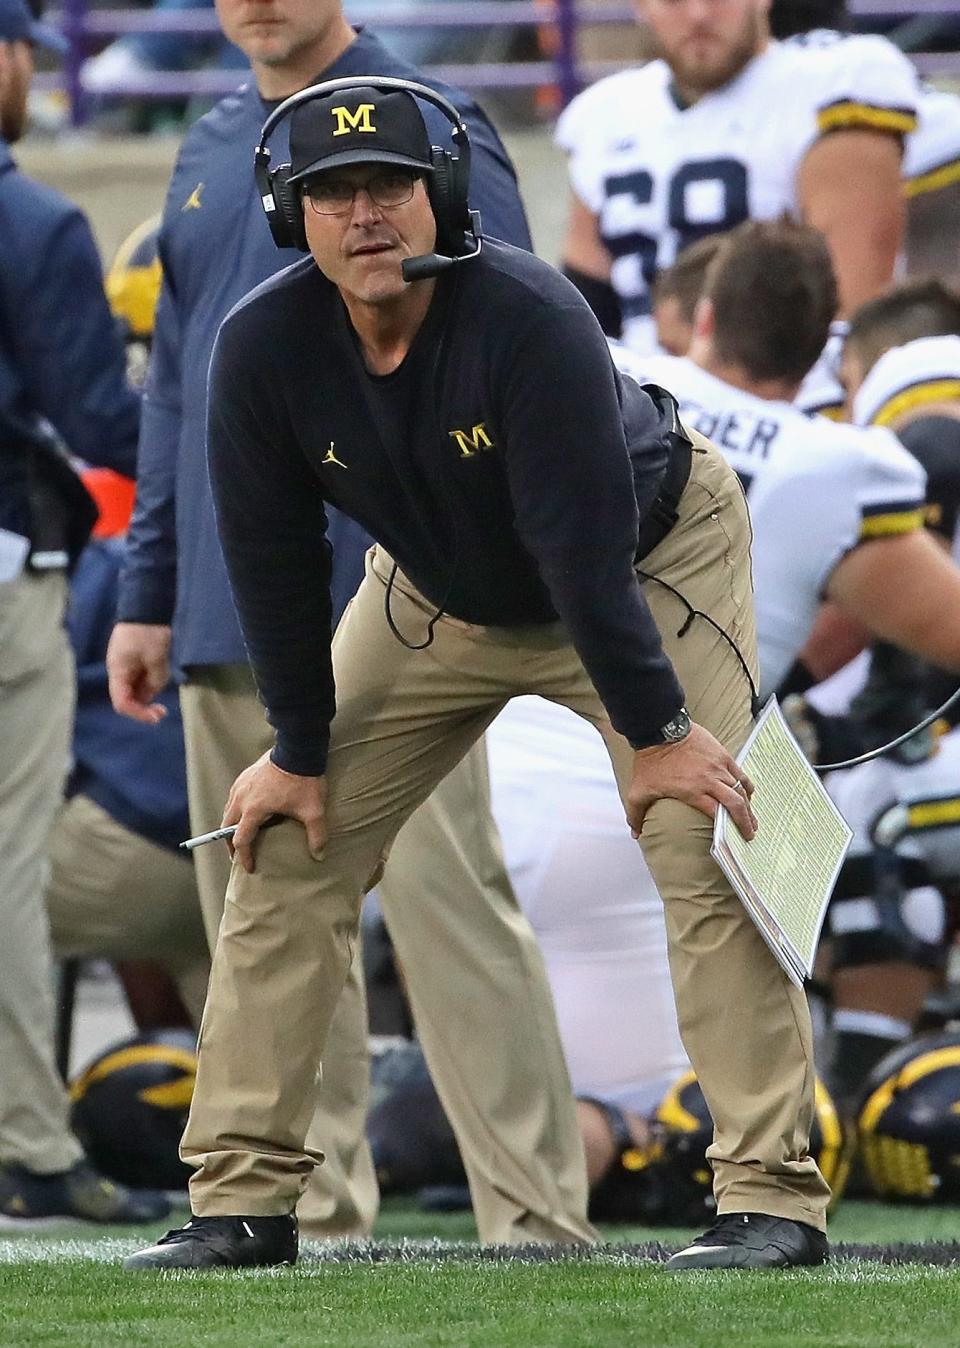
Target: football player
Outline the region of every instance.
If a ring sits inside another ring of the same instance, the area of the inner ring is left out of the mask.
[[[960,664],[960,622],[943,623],[939,604],[960,615],[960,576],[921,533],[924,473],[886,429],[859,430],[804,416],[790,404],[798,385],[824,343],[836,299],[830,259],[820,235],[803,225],[771,222],[747,224],[723,241],[711,268],[689,358],[640,358],[622,346],[614,353],[627,372],[662,383],[679,398],[686,424],[711,435],[748,484],[754,524],[754,565],[763,693],[776,689],[804,641],[824,588],[867,624]],[[592,751],[591,730],[550,703],[516,699],[488,732],[493,802],[514,887],[541,940],[575,1089],[615,1108],[643,1110],[669,1067],[676,1043],[663,1017],[663,976],[657,895],[637,854],[621,857],[622,807]],[[582,895],[603,893],[606,920],[582,922]],[[655,1027],[641,1039],[617,1033],[623,1023]],[[639,951],[646,971],[642,988],[629,986]],[[927,586],[941,594],[933,608],[922,595]]]
[[[956,515],[960,416],[960,337],[937,337],[881,353],[899,335],[950,327],[960,316],[958,300],[937,283],[911,283],[867,305],[854,317],[845,366],[861,427],[848,427],[801,415],[787,404],[795,393],[784,362],[793,353],[801,366],[818,326],[810,320],[824,263],[807,231],[785,225],[741,226],[711,269],[688,360],[639,361],[647,375],[673,389],[689,424],[711,435],[729,455],[749,492],[755,533],[754,557],[761,670],[765,692],[780,685],[824,592],[865,627],[929,656],[955,627],[950,604],[939,615],[913,587],[924,572],[955,588],[957,578],[909,505],[911,472],[891,428],[896,429],[927,467],[944,530],[952,537]],[[836,777],[842,810],[862,826],[831,917],[836,1044],[829,1085],[845,1106],[877,1058],[905,1034],[942,965],[944,910],[940,886],[960,869],[943,833],[960,786],[951,749],[920,765],[893,758]],[[918,701],[904,683],[870,699],[880,744],[936,703]],[[909,838],[882,853],[868,824],[898,802],[913,808]],[[860,499],[860,527],[839,520]],[[944,425],[930,413],[951,413],[955,418]],[[828,309],[822,295],[819,302],[821,330]]]
[[[559,119],[556,138],[569,155],[573,193],[563,254],[564,268],[592,304],[604,328],[639,351],[652,350],[651,285],[658,272],[672,263],[681,249],[707,235],[728,230],[747,219],[800,218],[826,234],[838,279],[841,313],[849,312],[888,285],[902,241],[905,215],[901,187],[902,138],[914,129],[916,83],[912,66],[887,40],[863,36],[854,43],[803,46],[769,39],[768,0],[637,0],[638,15],[650,28],[661,58],[603,79],[575,98]]]

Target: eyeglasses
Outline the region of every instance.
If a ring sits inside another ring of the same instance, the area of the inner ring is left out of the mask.
[[[308,183],[304,190],[304,194],[317,214],[334,216],[347,214],[352,210],[357,192],[365,190],[376,205],[384,209],[397,207],[411,200],[418,174],[397,170],[384,170],[373,175],[364,183],[356,184],[344,178],[322,176]]]

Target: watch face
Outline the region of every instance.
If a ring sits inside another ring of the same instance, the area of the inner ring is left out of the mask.
[[[689,734],[691,727],[691,721],[686,709],[681,709],[677,716],[664,726],[661,732],[666,742],[678,742],[683,739]]]

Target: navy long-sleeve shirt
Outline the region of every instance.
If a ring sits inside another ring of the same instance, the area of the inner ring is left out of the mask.
[[[247,661],[216,532],[205,458],[207,372],[216,333],[223,318],[244,295],[301,255],[292,250],[278,250],[271,238],[252,176],[253,152],[271,104],[263,102],[252,83],[223,100],[190,130],[181,148],[165,206],[160,241],[164,278],[145,397],[138,466],[137,500],[118,606],[121,620],[173,624],[174,658],[180,668]],[[363,32],[320,78],[375,75],[415,79],[443,94],[458,107],[468,126],[472,150],[471,204],[481,210],[485,233],[530,248],[530,237],[512,166],[494,128],[472,100],[394,57],[371,33]],[[359,525],[330,511],[329,536],[334,549],[333,598],[335,617],[351,598],[362,577],[362,557],[371,541]],[[424,116],[435,144],[450,145],[450,125],[436,109],[424,106]],[[280,123],[270,141],[272,163],[288,159],[288,120]]]
[[[26,488],[27,446],[45,437],[39,426],[49,420],[73,455],[131,476],[135,467],[140,398],[126,384],[124,347],[104,296],[101,265],[91,230],[82,212],[61,194],[20,174],[5,142],[0,139],[0,527],[25,535],[29,528]]]
[[[519,249],[488,241],[479,257],[438,279],[430,310],[400,367],[385,377],[368,373],[339,293],[309,258],[263,285],[228,317],[221,329],[211,367],[208,449],[219,529],[254,674],[277,737],[274,760],[292,773],[319,774],[324,768],[335,695],[330,654],[329,550],[324,538],[329,505],[360,521],[431,603],[470,623],[507,626],[563,620],[615,727],[637,747],[661,742],[660,729],[677,713],[684,699],[634,572],[640,514],[653,504],[667,460],[666,422],[640,387],[617,376],[602,332],[581,294],[553,268]]]

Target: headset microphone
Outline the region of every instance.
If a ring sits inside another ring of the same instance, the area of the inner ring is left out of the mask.
[[[476,257],[482,249],[482,238],[480,234],[479,213],[471,210],[470,214],[474,224],[474,236],[476,243],[472,250],[464,254],[452,256],[436,253],[425,254],[404,260],[401,267],[403,280],[408,283],[435,277],[448,270],[458,263],[466,261]]]

